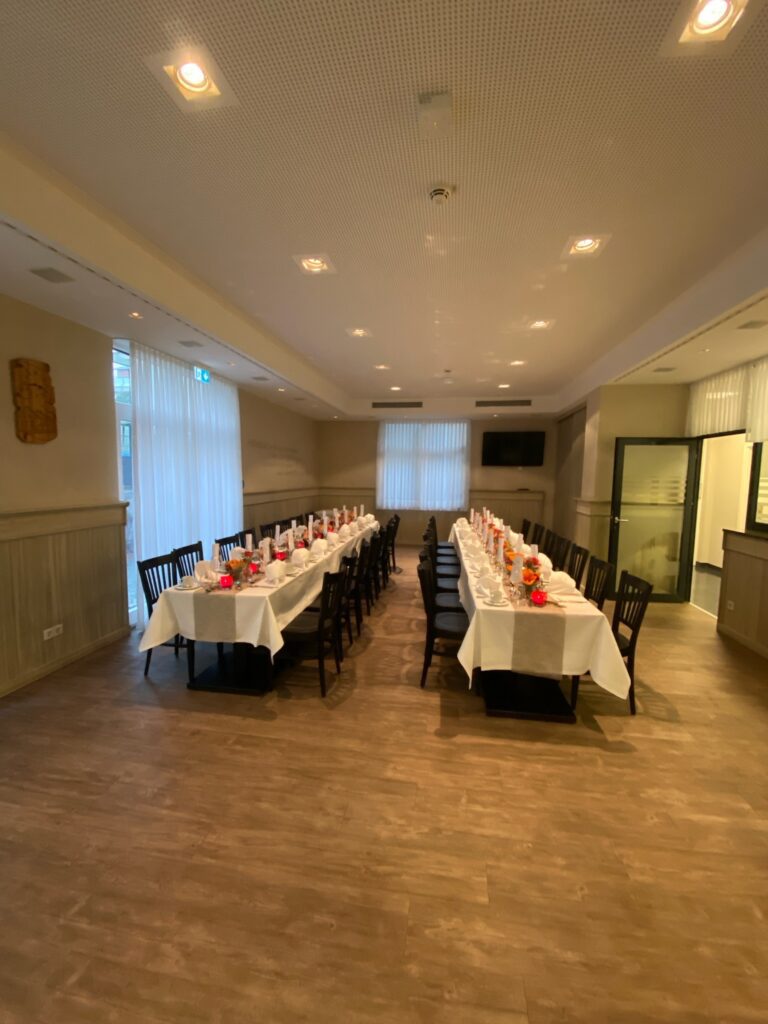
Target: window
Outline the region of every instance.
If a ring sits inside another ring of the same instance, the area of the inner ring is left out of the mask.
[[[385,422],[380,425],[379,433],[377,479],[377,506],[382,509],[461,510],[467,506],[469,423],[463,422]]]
[[[768,531],[768,460],[766,444],[761,443],[753,445],[753,452],[752,467],[746,526],[748,530]]]
[[[118,476],[120,501],[127,501],[125,540],[128,603],[129,619],[132,624],[136,622],[138,584],[137,575],[134,528],[133,458],[132,427],[131,359],[128,342],[121,339],[115,339],[113,351],[113,382],[118,445]]]

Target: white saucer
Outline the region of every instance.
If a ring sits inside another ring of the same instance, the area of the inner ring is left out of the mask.
[[[487,606],[491,607],[500,608],[505,606],[509,604],[508,600],[504,598],[500,601],[493,601],[488,598],[484,598],[483,603]]]
[[[191,586],[186,586],[180,583],[174,584],[174,589],[182,591],[192,591],[203,588],[201,584],[197,583]]]

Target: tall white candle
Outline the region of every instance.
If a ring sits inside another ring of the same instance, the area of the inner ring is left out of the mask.
[[[246,549],[253,552],[253,535],[250,533],[246,533]]]

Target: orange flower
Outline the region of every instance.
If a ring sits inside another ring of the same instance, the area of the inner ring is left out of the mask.
[[[530,586],[534,585],[539,579],[539,574],[528,568],[524,568],[522,572],[522,580],[523,584]]]

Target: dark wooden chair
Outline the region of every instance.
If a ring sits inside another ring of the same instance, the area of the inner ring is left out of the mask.
[[[314,611],[308,610],[301,613],[283,630],[282,634],[288,651],[295,650],[301,657],[308,658],[317,657],[321,696],[326,697],[325,659],[333,654],[337,675],[341,670],[341,661],[339,617],[344,584],[344,576],[342,572],[332,573],[325,572],[319,609]]]
[[[526,536],[527,543],[540,546],[542,543],[542,539],[544,535],[544,525],[537,523],[533,524],[530,540]]]
[[[148,619],[151,616],[154,606],[163,590],[178,583],[178,569],[175,557],[172,553],[136,562],[137,568],[147,606]],[[177,635],[172,641],[168,641],[162,646],[172,646],[177,658],[182,639]],[[151,647],[146,654],[144,676],[148,674],[153,651]]]
[[[462,611],[440,611],[436,606],[433,579],[428,566],[421,562],[417,568],[426,618],[426,634],[424,660],[420,683],[421,688],[425,687],[427,675],[434,653],[434,646],[437,639],[453,640],[459,642],[463,639],[469,626],[468,616]]]
[[[431,558],[437,567],[441,567],[447,569],[456,569],[458,576],[460,569],[460,561],[458,557],[455,553],[451,554],[440,550],[437,545],[436,536],[433,531],[427,529],[422,536],[422,540],[429,550]]]
[[[395,527],[394,520],[390,519],[385,528],[380,547],[380,574],[382,589],[384,589],[388,586],[391,567],[392,538],[394,534]]]
[[[607,596],[609,587],[616,568],[610,563],[592,556],[589,563],[584,595],[587,599],[595,603],[598,608],[602,610]]]
[[[173,549],[172,556],[176,562],[178,575],[179,579],[185,576],[194,575],[196,563],[203,560],[203,550],[202,541],[198,541],[197,543],[188,545],[184,547]]]
[[[361,545],[357,558],[357,563],[351,596],[355,611],[357,634],[361,634],[363,615],[363,600],[365,599],[367,612],[370,616],[370,600],[366,590],[366,576],[368,572],[368,567],[371,548],[369,541],[365,540]]]
[[[343,576],[343,582],[339,614],[339,630],[346,626],[347,634],[350,646],[354,643],[352,627],[352,620],[355,607],[355,594],[358,556],[357,553],[343,557],[341,563],[341,572]],[[343,644],[341,648],[343,658]]]
[[[631,714],[636,715],[634,674],[636,647],[639,633],[653,589],[652,584],[623,570],[621,575],[615,603],[612,625],[612,631],[622,657],[626,660],[630,683],[628,698]],[[578,696],[580,677],[572,676],[571,705],[575,709]]]
[[[556,535],[551,529],[547,528],[544,533],[543,539],[540,543],[540,550],[551,558],[555,547]]]
[[[435,586],[436,592],[453,593],[458,593],[459,582],[459,578],[458,574],[448,574],[444,575],[437,572],[437,568],[431,556],[429,549],[425,547],[420,550],[419,557],[420,565],[426,562],[435,582]]]
[[[442,578],[438,580],[434,570],[434,566],[425,549],[423,549],[419,562],[427,567],[432,576],[435,604],[438,611],[464,611],[458,593],[458,580],[453,578]]]
[[[584,547],[573,544],[571,547],[567,570],[568,574],[574,579],[577,589],[581,588],[581,584],[589,556],[589,551]]]
[[[528,518],[523,518],[520,531],[524,537],[527,543],[531,528],[531,522]]]
[[[221,562],[227,561],[230,557],[231,552],[234,547],[240,546],[240,541],[239,534],[234,534],[229,536],[215,539],[215,543],[219,545],[220,554],[219,556]]]
[[[552,555],[553,569],[557,571],[562,571],[566,569],[571,547],[571,541],[561,537],[555,536]]]
[[[268,523],[266,524],[261,524],[259,527],[260,536],[262,540],[267,538],[274,539],[276,527],[276,523]]]
[[[254,545],[258,544],[259,535],[255,528],[247,528],[239,532],[238,537],[238,544],[245,549],[249,548],[246,542],[248,534],[250,534]]]
[[[437,524],[434,516],[430,516],[428,522],[428,530],[434,535],[434,539],[438,552],[442,552],[448,554],[455,554],[455,546],[451,541],[440,542],[438,538]]]
[[[392,572],[397,572],[396,553],[395,544],[401,518],[396,512],[392,518],[393,528],[390,539],[390,566]]]

